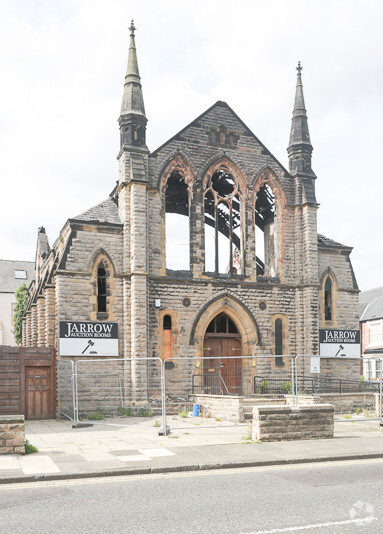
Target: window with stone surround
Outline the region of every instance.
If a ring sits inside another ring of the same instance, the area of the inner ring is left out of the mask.
[[[163,360],[165,360],[172,357],[172,319],[170,315],[165,315],[163,318],[163,335],[162,356]]]
[[[278,318],[275,320],[274,337],[274,354],[282,356],[283,354],[283,324],[282,319]],[[275,359],[275,365],[278,366],[283,366],[283,359],[282,357],[278,357],[276,358]]]
[[[107,312],[107,279],[105,266],[102,261],[98,264],[97,273],[97,314],[103,314]]]
[[[166,268],[172,270],[190,270],[190,239],[189,216],[189,189],[184,177],[178,170],[172,172],[167,180],[165,187],[165,230],[166,252]]]
[[[223,168],[214,173],[208,181],[205,188],[204,207],[205,271],[217,274],[239,275],[243,274],[241,210],[241,200],[236,182],[232,175]]]
[[[324,309],[325,321],[332,321],[333,316],[332,307],[332,286],[333,286],[331,278],[327,276],[324,288]]]
[[[266,182],[259,190],[256,197],[255,208],[255,225],[256,247],[256,252],[257,274],[273,277],[278,276],[278,250],[277,227],[277,214],[275,196],[270,186]]]

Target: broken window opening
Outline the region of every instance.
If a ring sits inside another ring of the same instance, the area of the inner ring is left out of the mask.
[[[239,332],[233,320],[224,313],[222,312],[215,317],[209,324],[206,330],[206,333],[211,333],[238,334]]]
[[[105,313],[107,310],[107,302],[106,304],[107,296],[106,270],[103,262],[100,262],[97,272],[97,311],[100,313]]]
[[[324,303],[325,321],[332,321],[332,282],[330,277],[328,276],[325,283],[324,296]]]
[[[189,194],[187,185],[184,178],[180,172],[174,171],[167,181],[165,196],[165,217],[166,261],[166,268],[173,270],[190,270],[190,239],[189,216]]]
[[[257,274],[274,277],[277,276],[278,252],[277,229],[277,214],[276,209],[275,196],[268,184],[264,184],[258,191],[257,198],[255,205],[256,244],[256,254]]]
[[[242,274],[242,248],[241,203],[236,183],[232,176],[223,170],[219,170],[213,175],[207,184],[204,202],[205,225],[205,271],[231,275]]]

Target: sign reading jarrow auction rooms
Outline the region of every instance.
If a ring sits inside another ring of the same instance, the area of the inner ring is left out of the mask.
[[[92,357],[99,356],[118,356],[118,324],[114,322],[96,322],[74,321],[60,321],[59,330],[60,328],[60,343],[59,347],[61,356],[88,356]]]
[[[345,358],[360,358],[360,330],[354,330],[324,329],[320,329],[320,356],[328,358],[334,357]]]

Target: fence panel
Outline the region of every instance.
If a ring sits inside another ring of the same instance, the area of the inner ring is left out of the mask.
[[[75,401],[74,378],[74,363],[70,360],[57,360],[57,389],[58,411],[60,416],[63,416],[73,421],[75,420]]]
[[[125,418],[118,423],[125,426],[135,425],[145,418],[162,415],[161,377],[161,360],[157,358],[136,358],[132,359],[110,358],[108,359],[80,360],[75,363],[76,407],[79,421],[90,420],[95,422],[101,420],[110,421],[110,417]]]
[[[271,401],[285,403],[284,395],[292,394],[293,388],[293,373],[292,358],[288,356],[245,356],[195,358],[181,357],[168,359],[164,363],[166,410],[166,416],[186,415],[193,411],[193,404],[200,404],[202,415],[219,415],[219,419],[230,421],[233,423],[244,422],[246,416],[251,414],[253,406]],[[236,398],[241,400],[236,403]],[[238,411],[238,417],[234,414]],[[232,399],[231,405],[229,399]]]

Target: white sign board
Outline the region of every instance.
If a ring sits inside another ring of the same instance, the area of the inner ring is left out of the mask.
[[[60,321],[60,329],[59,350],[60,356],[82,356],[86,357],[103,356],[118,356],[118,324],[110,322],[63,321]]]
[[[310,373],[319,374],[320,372],[320,357],[318,356],[311,356],[310,359]]]
[[[320,329],[320,356],[327,358],[360,358],[360,330],[325,329]]]

